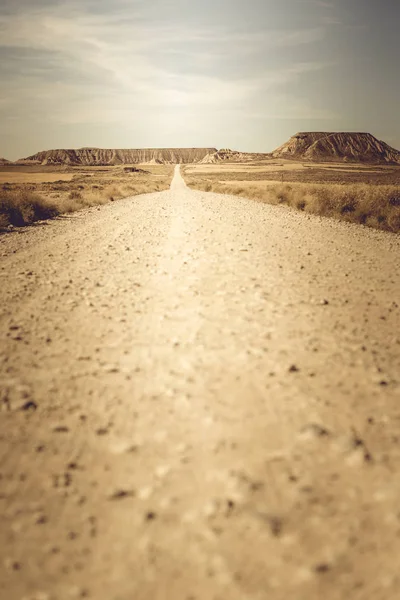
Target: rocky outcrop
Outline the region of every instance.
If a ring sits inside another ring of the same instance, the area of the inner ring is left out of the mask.
[[[384,142],[379,140],[369,133],[355,133],[303,132],[295,135],[287,142],[273,152],[272,156],[278,158],[284,158],[302,160],[307,160],[315,162],[336,161],[345,161],[388,164],[400,164],[400,152]]]
[[[241,152],[228,149],[222,149],[211,153],[204,157],[200,162],[202,164],[213,164],[221,162],[229,161],[236,162],[248,162],[254,160],[268,158],[269,154],[247,153]]]
[[[23,160],[45,165],[101,166],[132,164],[176,164],[195,163],[200,162],[203,158],[211,153],[216,152],[215,148],[139,149],[122,149],[118,150],[112,149],[84,148],[76,150],[70,149],[60,149],[40,152]]]

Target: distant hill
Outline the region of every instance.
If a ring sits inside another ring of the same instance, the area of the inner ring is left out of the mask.
[[[315,162],[336,161],[347,161],[379,164],[400,164],[400,152],[384,142],[379,140],[369,133],[352,133],[304,132],[292,136],[289,141],[278,148],[272,153],[272,157],[290,159],[307,160]]]
[[[9,163],[11,162],[6,159],[0,157],[0,166],[4,166],[8,164],[11,164]]]
[[[82,148],[80,149],[62,149],[43,151],[22,160],[23,162],[28,161],[43,165],[62,165],[85,166],[104,166],[113,165],[146,163],[155,164],[173,164],[194,163],[199,162],[207,155],[211,153],[216,152],[216,148],[196,148],[154,149],[112,149]]]
[[[221,150],[212,152],[203,158],[200,162],[202,164],[212,164],[226,161],[239,162],[248,162],[254,160],[267,158],[271,155],[266,154],[254,153],[248,153],[236,151],[228,149],[221,149]]]

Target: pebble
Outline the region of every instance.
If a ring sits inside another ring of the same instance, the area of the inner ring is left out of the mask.
[[[53,432],[58,433],[64,433],[69,432],[69,428],[68,427],[63,425],[58,425],[60,426],[56,426],[53,428]]]
[[[122,489],[118,489],[110,495],[109,499],[112,500],[118,500],[127,498],[132,497],[136,494],[131,490]]]

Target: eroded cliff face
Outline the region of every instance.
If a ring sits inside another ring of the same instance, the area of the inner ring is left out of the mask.
[[[292,158],[302,160],[308,160],[316,162],[333,161],[346,161],[389,164],[400,164],[400,152],[384,142],[379,140],[369,133],[355,133],[303,132],[292,136],[289,141],[278,148],[272,153],[272,157],[283,158]]]
[[[228,149],[221,149],[221,150],[212,152],[203,158],[199,163],[206,164],[212,164],[229,161],[234,162],[248,162],[254,160],[261,160],[269,157],[270,155],[266,154],[241,152]]]
[[[211,153],[216,152],[216,148],[185,148],[157,149],[109,149],[84,148],[76,150],[70,149],[62,149],[43,151],[22,160],[35,162],[44,165],[58,165],[62,164],[69,165],[96,166],[111,165],[148,163],[163,164],[176,164],[195,163],[199,162],[206,156]]]

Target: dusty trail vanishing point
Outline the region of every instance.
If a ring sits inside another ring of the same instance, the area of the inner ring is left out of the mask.
[[[192,191],[185,187],[178,166],[170,191],[127,199],[3,236],[0,241],[1,266],[0,529],[0,597],[5,600],[61,600],[80,597],[98,600],[242,600],[399,599],[400,590],[400,477],[400,318],[400,244],[398,236],[320,218],[239,198]]]

